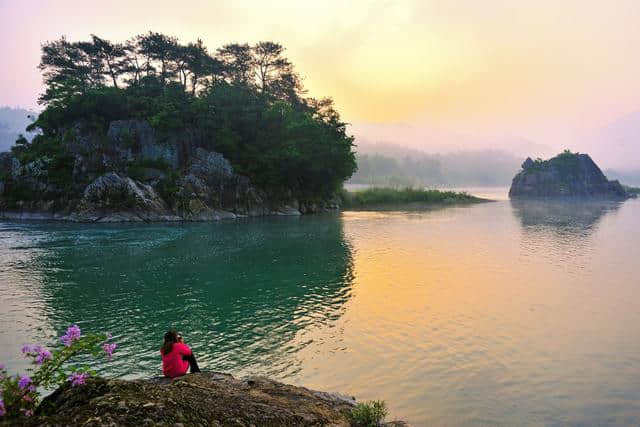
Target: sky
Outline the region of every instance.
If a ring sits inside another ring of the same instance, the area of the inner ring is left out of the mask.
[[[0,105],[34,107],[42,86],[38,65],[40,44],[64,35],[71,40],[85,40],[93,33],[116,42],[150,30],[176,36],[185,43],[200,37],[211,50],[226,43],[271,40],[282,43],[312,96],[331,96],[359,142],[389,142],[433,152],[491,148],[508,149],[519,154],[546,155],[564,148],[592,152],[608,166],[640,169],[640,156],[633,136],[638,136],[640,103],[640,2],[636,0],[595,1],[583,0],[501,1],[497,0],[311,1],[290,0],[226,1],[70,1],[0,0]]]

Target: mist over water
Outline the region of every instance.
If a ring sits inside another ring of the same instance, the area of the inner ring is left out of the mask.
[[[52,345],[70,322],[77,322],[85,331],[111,331],[120,346],[113,363],[95,366],[101,373],[128,378],[160,375],[158,350],[164,331],[171,326],[181,330],[206,369],[226,370],[236,375],[263,374],[316,389],[341,391],[365,399],[386,399],[393,417],[406,419],[415,425],[522,425],[593,424],[632,425],[640,423],[640,342],[636,328],[640,320],[637,265],[639,200],[618,203],[499,202],[424,211],[361,212],[203,224],[91,225],[0,222],[0,359],[13,371],[26,368],[18,352],[21,343],[42,342]]]

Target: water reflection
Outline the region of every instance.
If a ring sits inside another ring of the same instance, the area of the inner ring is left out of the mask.
[[[134,376],[158,374],[157,349],[164,330],[172,326],[182,331],[206,367],[241,373],[247,371],[280,377],[294,375],[299,368],[294,354],[306,344],[294,340],[298,332],[311,325],[328,324],[339,318],[350,295],[352,276],[352,252],[345,241],[339,217],[304,217],[215,224],[123,226],[107,227],[48,225],[48,238],[32,246],[38,258],[29,268],[29,274],[42,277],[42,286],[37,300],[47,306],[47,317],[59,332],[70,322],[78,321],[85,330],[111,331],[121,345],[119,358],[109,369],[110,374]],[[21,232],[27,236],[38,232],[32,226]]]
[[[594,236],[606,215],[615,214],[621,206],[621,202],[595,201],[574,201],[540,200],[520,201],[511,200],[512,213],[520,221],[522,238],[520,251],[525,263],[532,262],[534,258],[543,259],[547,262],[558,267],[569,268],[574,265],[579,265],[583,268],[591,268],[594,262],[593,255],[595,249]]]
[[[521,200],[512,200],[511,205],[514,213],[520,220],[524,228],[538,228],[564,232],[576,232],[580,233],[587,230],[594,230],[603,216],[611,212],[618,211],[621,202],[593,201],[558,201],[536,200],[527,201]]]

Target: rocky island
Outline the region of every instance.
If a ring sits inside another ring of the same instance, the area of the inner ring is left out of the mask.
[[[175,38],[153,32],[135,37],[125,43],[113,43],[93,35],[90,41],[70,42],[64,38],[43,44],[41,63],[46,89],[39,102],[47,106],[27,129],[37,135],[30,141],[21,136],[10,152],[0,154],[0,218],[68,220],[82,222],[147,221],[203,221],[246,216],[301,214],[337,208],[337,194],[343,182],[356,170],[353,142],[330,99],[307,98],[301,81],[278,43],[227,44],[211,55],[201,41],[184,45]]]
[[[528,157],[522,165],[522,169],[513,179],[509,193],[509,197],[513,199],[589,199],[612,200],[625,200],[631,196],[618,181],[609,181],[588,154],[573,153],[567,150],[557,156],[545,161],[540,159],[534,160]]]

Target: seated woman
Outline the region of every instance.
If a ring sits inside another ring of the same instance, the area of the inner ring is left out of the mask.
[[[185,375],[190,367],[190,373],[201,372],[191,349],[183,342],[183,338],[176,331],[170,330],[164,334],[164,343],[160,350],[162,357],[162,370],[165,377],[173,378]]]

